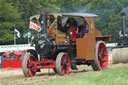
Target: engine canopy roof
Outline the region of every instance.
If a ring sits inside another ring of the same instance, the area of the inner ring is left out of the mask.
[[[47,13],[47,15],[52,15],[56,17],[58,16],[67,17],[79,17],[92,18],[97,18],[98,16],[99,15],[88,13]],[[31,20],[33,18],[39,18],[40,16],[40,14],[36,14],[38,15],[31,16],[30,19]]]

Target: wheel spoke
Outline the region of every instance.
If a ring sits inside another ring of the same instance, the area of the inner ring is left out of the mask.
[[[56,66],[57,72],[61,75],[67,75],[69,73],[70,69],[70,65],[69,56],[68,57],[67,53],[62,52],[58,54],[57,57],[56,62]]]
[[[63,71],[64,74],[66,74],[66,67]]]
[[[67,58],[66,55],[62,58],[64,58],[64,61],[62,62],[67,62]]]
[[[103,70],[107,68],[108,62],[108,54],[107,49],[103,41],[98,41],[96,42],[95,55],[95,59],[93,63],[92,62],[92,67],[95,71],[99,70]]]
[[[22,64],[22,69],[24,70],[22,70],[25,76],[28,77],[34,76],[36,72],[35,69],[34,65],[35,59],[33,55],[31,54],[26,53],[24,56],[24,58]]]
[[[64,73],[64,68],[62,68],[62,72]]]
[[[33,56],[30,56],[30,57],[27,63],[29,63],[27,65],[28,73],[30,76],[34,76],[35,74],[34,69],[34,65],[32,63],[34,60]]]
[[[107,67],[108,60],[107,57],[108,57],[107,54],[107,50],[104,44],[100,44],[98,50],[98,60],[101,68],[104,69]]]
[[[64,68],[62,64],[61,66],[61,70],[65,69]]]
[[[108,61],[104,59],[103,62],[104,62]]]
[[[32,73],[31,75],[31,71],[32,70],[28,69],[28,73],[31,77]]]

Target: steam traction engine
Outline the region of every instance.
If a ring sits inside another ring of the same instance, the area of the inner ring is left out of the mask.
[[[119,41],[117,46],[113,48],[112,53],[112,60],[114,64],[121,63],[128,63],[128,26],[127,28],[128,21],[128,17],[127,19],[128,15],[128,5],[125,9],[124,7],[120,14],[121,16],[122,28],[120,34]]]
[[[110,41],[110,36],[102,36],[101,32],[97,29],[95,28],[94,19],[99,16],[93,14],[85,13],[62,13],[56,14],[44,13],[44,12],[37,15],[31,17],[30,20],[37,20],[38,24],[40,24],[41,28],[41,30],[39,32],[39,36],[37,41],[35,44],[35,50],[28,50],[24,57],[22,65],[22,69],[24,74],[26,77],[30,77],[35,75],[37,71],[40,71],[40,69],[45,68],[51,68],[57,73],[60,75],[66,75],[70,72],[70,68],[73,70],[77,70],[77,69],[76,65],[80,65],[82,64],[87,65],[91,65],[92,67],[95,71],[99,70],[103,70],[107,68],[108,62],[108,55],[106,47],[104,41]],[[74,24],[69,26],[64,26],[67,25],[68,18],[74,18],[72,19],[76,22]]]

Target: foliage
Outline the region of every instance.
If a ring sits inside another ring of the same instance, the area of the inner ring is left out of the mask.
[[[97,28],[101,30],[104,35],[111,35],[112,39],[112,42],[118,42],[119,34],[119,32],[122,28],[120,13],[122,9],[126,7],[128,4],[127,5],[128,1],[126,0],[121,0],[123,1],[117,0],[110,0],[112,1],[106,0],[101,0],[99,3],[99,0],[94,0],[88,4],[88,6],[90,9],[91,10],[98,15],[99,15],[99,18],[97,22],[96,23]]]
[[[0,33],[1,37],[0,40],[0,44],[12,44],[13,42],[13,34],[14,24],[15,24],[17,29],[21,32],[21,35],[23,35],[27,32],[30,31],[29,28],[29,17],[40,13],[41,11],[56,12],[90,12],[99,15],[99,19],[96,20],[96,27],[102,31],[103,35],[111,35],[112,37],[112,42],[118,42],[119,32],[121,29],[121,25],[120,12],[123,8],[127,6],[128,0],[110,0],[112,1],[106,0],[67,0],[0,0]],[[18,39],[18,43],[26,43],[26,40],[22,38],[20,39]],[[21,41],[23,42],[20,42]]]
[[[17,9],[13,6],[12,7],[12,3],[8,3],[4,0],[0,0],[0,34],[1,38],[0,39],[0,43],[4,43],[4,44],[11,40],[13,40],[13,28],[14,24],[21,24],[20,21],[17,20],[20,19],[20,14]]]

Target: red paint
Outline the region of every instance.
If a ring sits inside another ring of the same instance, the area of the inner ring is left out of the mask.
[[[2,63],[2,68],[22,68],[22,60],[3,60]]]
[[[108,54],[107,49],[104,44],[105,43],[101,43],[98,48],[98,58],[99,64],[102,70],[106,69],[108,64]]]
[[[28,75],[32,77],[33,76],[36,74],[36,70],[38,69],[47,68],[56,68],[56,62],[52,60],[46,59],[40,61],[36,61],[34,60],[34,56],[30,56],[30,57],[27,62],[27,73],[30,74]]]
[[[36,69],[47,68],[56,68],[56,62],[52,60],[46,59],[36,62],[37,61],[31,61],[31,65],[32,63],[34,65]],[[42,64],[44,65],[41,65]]]
[[[27,72],[31,77],[35,75],[36,73],[36,68],[34,67],[36,67],[34,63],[34,66],[32,66],[34,61],[34,56],[30,56],[30,57],[27,62]]]
[[[75,26],[71,26],[70,28],[70,32],[69,30],[70,37],[72,41],[76,41],[76,31]]]
[[[69,56],[67,55],[63,55],[61,61],[61,70],[64,75],[67,75],[69,73],[70,69],[70,63]],[[66,66],[65,64],[66,62]]]

